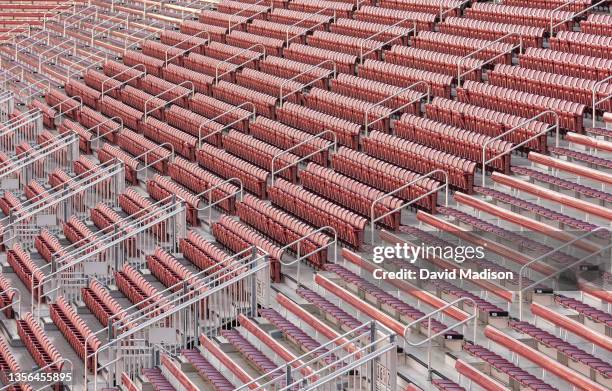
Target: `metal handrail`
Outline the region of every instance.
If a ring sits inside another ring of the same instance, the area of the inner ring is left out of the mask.
[[[19,42],[14,44],[15,48],[15,50],[13,56],[13,60],[16,61],[17,59],[18,54],[26,51],[31,52],[31,50],[27,50],[33,47],[42,42],[46,41],[46,44],[49,45],[50,41],[50,33],[45,31],[44,33],[47,33],[47,37],[46,38],[42,38],[34,39],[29,45],[25,46],[21,46],[19,50],[19,46],[21,43],[33,38],[42,33],[35,34],[35,36],[31,37],[29,37]]]
[[[417,34],[417,24],[416,20],[412,20],[413,22],[413,28],[408,30],[408,32],[400,34],[386,41],[380,42],[375,48],[371,49],[364,53],[364,44],[390,30],[402,24],[411,19],[409,18],[405,18],[385,28],[366,38],[362,38],[360,42],[359,49],[360,57],[360,64],[364,65],[364,58],[370,54],[376,51],[381,49],[392,42],[403,37],[408,35],[412,33]]]
[[[79,19],[74,23],[69,26],[70,27],[71,27],[75,24],[83,21],[84,19],[89,18],[93,15],[92,14],[84,15],[80,15],[82,13],[92,8],[95,10],[95,16],[94,20],[98,20],[98,8],[95,6],[89,6],[76,13],[76,12],[64,19],[63,24],[63,32],[62,36],[66,37],[66,24],[70,18],[72,18],[76,16],[79,16]]]
[[[526,268],[535,263],[540,261],[549,256],[575,243],[580,241],[590,235],[601,231],[606,231],[612,234],[612,229],[600,226],[552,250],[531,260],[523,265],[521,267],[519,271],[519,286],[518,290],[519,296],[519,321],[523,321],[523,292],[528,289],[538,285],[544,281],[561,273],[568,269],[578,265],[591,257],[604,251],[612,247],[612,243],[580,259],[573,262],[569,265],[564,266],[563,268],[552,273],[536,282],[534,282],[527,287],[523,287],[523,273]]]
[[[67,98],[58,103],[51,107],[51,109],[55,110],[56,108],[60,108],[57,113],[53,116],[53,120],[57,119],[57,118],[69,113],[75,110],[81,110],[83,107],[83,101],[81,97],[82,96],[75,95],[77,96],[69,97]],[[73,100],[77,100],[79,103],[79,105],[68,109],[68,110],[64,112],[61,110],[61,106],[65,103],[72,101]]]
[[[302,72],[289,79],[283,80],[279,88],[279,106],[282,107],[284,99],[292,95],[297,92],[302,90],[319,81],[331,76],[335,78],[337,74],[337,66],[335,61],[331,60],[325,60],[318,64],[309,67],[309,68]],[[298,79],[299,77],[307,74],[314,69],[327,69],[322,66],[327,63],[332,64],[333,68],[329,73],[323,76],[318,77],[308,83],[297,89],[293,90],[287,94],[283,96],[283,90],[284,86],[290,82]]]
[[[140,160],[144,155],[144,160],[145,166],[135,169],[136,173],[143,171],[145,171],[145,182],[148,178],[148,168],[154,165],[167,159],[170,161],[174,161],[175,153],[174,146],[167,142],[155,146],[153,149],[148,150],[141,154],[135,157],[135,159]],[[167,151],[166,147],[170,147],[170,156],[163,156],[153,162],[148,163],[148,154],[161,149]]]
[[[312,13],[305,17],[292,24],[287,26],[286,31],[286,47],[290,46],[290,41],[297,37],[301,36],[317,28],[322,25],[323,25],[329,21],[321,22],[317,23],[309,28],[302,34],[296,34],[289,38],[290,29],[297,26],[306,21],[311,19],[314,16],[322,14],[329,10],[333,10],[333,16],[330,17],[333,22],[337,21],[336,20],[336,10],[329,7],[321,9],[315,13]]]
[[[123,118],[116,116],[107,119],[88,129],[87,128],[87,133],[92,133],[95,128],[96,132],[96,137],[89,141],[94,142],[106,137],[108,135],[113,133],[117,133],[123,130],[124,126]],[[119,121],[119,127],[108,131],[102,134],[100,132],[101,126],[112,121]]]
[[[101,96],[100,100],[104,98],[105,94],[115,89],[121,88],[126,84],[135,79],[144,77],[147,74],[145,65],[141,64],[137,64],[124,70],[113,76],[103,80],[101,84]],[[105,83],[111,80],[120,81],[115,78],[132,70],[137,70],[138,66],[142,68],[141,74],[137,76],[134,76],[130,78],[116,86],[106,90],[104,88]]]
[[[241,276],[236,276],[231,279],[220,283],[209,289],[199,295],[190,294],[191,297],[181,298],[181,303],[173,308],[171,313],[161,313],[140,324],[136,328],[131,328],[123,333],[119,338],[125,339],[131,336],[149,326],[156,324],[161,320],[180,311],[182,311],[206,297],[218,292],[240,280],[235,280]],[[270,267],[269,260],[270,254],[259,247],[253,245],[242,251],[251,251],[252,255],[249,262],[251,266],[249,270],[254,276],[258,272]],[[93,368],[97,368],[98,362],[98,352],[109,347],[115,342],[116,344],[118,337],[100,346],[89,356],[85,355],[85,366],[90,358],[93,358]],[[94,391],[97,391],[98,382],[94,381]],[[230,257],[230,259],[242,253],[242,252]],[[258,264],[261,259],[265,262]],[[84,374],[87,375],[86,369]]]
[[[233,27],[234,27],[240,24],[240,22],[236,23],[237,24],[232,25],[232,19],[235,17],[240,16],[240,14],[253,8],[258,5],[265,2],[267,0],[260,0],[255,3],[250,4],[246,7],[242,9],[241,9],[234,13],[229,15],[228,22],[228,33],[231,33]],[[256,16],[261,14],[266,13],[270,10],[270,6],[263,11],[260,11],[254,14],[249,17],[247,17],[247,21],[251,20],[252,19]]]
[[[215,66],[215,84],[218,84],[219,78],[224,76],[253,61],[257,59],[261,56],[266,57],[266,47],[262,44],[255,44],[243,49],[226,59],[217,63]],[[234,64],[233,69],[225,72],[219,75],[219,68],[221,64],[230,64],[229,61],[239,56],[243,53],[250,51],[257,46],[263,49],[262,53],[258,53],[258,55],[251,58],[240,64]]]
[[[364,129],[366,138],[369,134],[369,126],[383,120],[384,119],[420,100],[426,97],[426,102],[429,103],[431,95],[431,88],[429,83],[425,81],[418,81],[385,98],[382,100],[369,106],[365,111],[364,118]],[[388,114],[382,116],[370,122],[368,117],[371,110],[376,107],[380,106],[407,91],[412,89],[419,85],[425,85],[427,91],[422,95],[416,99],[414,99],[409,102],[404,104],[399,107],[394,109]]]
[[[198,198],[208,195],[208,202],[206,206],[202,207],[197,207],[195,208],[197,212],[208,210],[208,220],[207,222],[209,227],[212,226],[212,207],[217,205],[226,200],[230,199],[235,196],[238,196],[241,203],[243,198],[244,192],[244,187],[243,183],[240,179],[236,177],[231,178],[227,179],[218,184],[211,187],[202,192],[197,195]],[[234,192],[229,194],[218,200],[213,203],[212,200],[212,192],[217,189],[227,184],[231,184],[232,182],[236,182],[238,186],[238,190]]]
[[[195,93],[195,89],[194,84],[190,81],[185,81],[168,89],[158,94],[147,99],[144,104],[144,122],[146,122],[150,113],[151,113],[161,108],[165,107],[174,102],[187,96],[193,96]],[[190,86],[190,89],[185,93],[180,94],[170,100],[166,101],[164,99],[164,103],[157,106],[152,109],[148,110],[147,107],[152,100],[157,99],[166,94],[180,87],[187,88],[184,86]]]
[[[290,249],[297,244],[296,259],[286,262],[281,259],[279,262],[282,266],[290,266],[297,263],[297,272],[296,276],[298,287],[300,284],[300,271],[301,261],[332,246],[334,247],[334,264],[337,264],[337,253],[338,235],[337,230],[330,226],[323,226],[297,239],[281,248],[279,253],[283,254],[286,250]],[[331,233],[333,237],[333,241],[327,241],[327,243],[304,255],[301,254],[301,246],[302,242],[315,235],[323,232],[327,231]]]
[[[549,31],[551,38],[554,34],[554,29],[559,26],[569,21],[573,20],[579,16],[592,9],[604,3],[608,2],[608,0],[602,0],[574,14],[570,17],[563,20],[555,24],[553,22],[554,11],[558,11],[566,6],[576,2],[578,0],[570,0],[551,11],[550,26],[550,31]]]
[[[274,155],[271,160],[271,186],[274,186],[276,173],[277,174],[308,159],[313,156],[325,150],[327,150],[331,147],[335,153],[337,150],[337,134],[331,130],[326,130],[315,135],[313,135],[293,146]],[[326,134],[331,134],[333,142],[330,145],[326,145],[307,155],[301,157],[296,161],[289,164],[279,169],[275,170],[275,161],[281,156],[287,154],[296,149],[315,139],[321,139],[327,141],[329,141],[321,137]]]
[[[476,302],[473,298],[467,297],[462,297],[435,310],[412,322],[406,326],[403,333],[403,337],[410,346],[417,347],[428,342],[427,368],[428,370],[428,379],[431,380],[431,343],[433,339],[457,327],[465,324],[472,320],[473,320],[473,343],[476,344],[477,332],[477,318],[478,314]],[[472,303],[473,307],[473,313],[465,319],[431,336],[431,317],[436,314],[441,312],[452,306],[464,301],[468,301]],[[408,333],[411,327],[427,319],[428,321],[428,331],[427,338],[417,343],[414,343],[408,340]]]
[[[523,37],[515,32],[511,32],[495,40],[490,42],[484,46],[475,50],[464,56],[460,59],[457,65],[457,86],[461,88],[461,81],[462,77],[467,75],[475,70],[480,69],[484,66],[490,63],[507,54],[507,53],[511,53],[518,48],[519,50],[519,54],[521,54],[523,50]],[[510,48],[508,51],[504,51],[487,60],[481,64],[477,66],[473,67],[466,71],[462,73],[461,72],[463,68],[463,64],[466,60],[496,44],[501,42],[509,37],[514,36],[512,35],[516,35],[519,39],[519,44]]]
[[[104,59],[99,53],[91,53],[90,55],[80,58],[76,61],[71,61],[68,66],[67,73],[67,79],[70,79],[73,75],[78,73],[82,73],[88,69],[92,67],[108,61],[108,53],[103,53],[105,57]],[[71,73],[74,67],[95,57],[101,57],[101,59],[93,62],[91,65],[83,67],[79,70],[75,70],[74,74]]]
[[[38,85],[41,84],[45,84],[46,82],[47,88],[46,92],[45,90],[40,91],[38,92],[43,92],[45,93],[51,89],[51,82],[46,79],[42,79],[38,81],[27,86],[19,90],[17,94],[21,97],[23,97],[22,92],[26,90],[31,91],[33,87]],[[25,102],[29,101],[31,97],[37,94],[37,92],[32,92],[31,94],[25,97]]]
[[[456,9],[460,9],[466,4],[470,3],[471,0],[466,0],[456,6],[451,8],[443,9],[443,4],[441,1],[440,5],[439,20],[443,22],[444,17],[447,14]]]
[[[60,56],[63,55],[68,52],[72,51],[73,55],[76,55],[77,51],[77,43],[78,42],[74,41],[74,46],[69,48],[66,48],[56,53],[51,57],[49,58],[45,58],[42,54],[38,54],[39,58],[38,72],[42,74],[42,65],[45,63],[53,63],[53,64],[57,63]]]
[[[208,31],[203,30],[199,32],[194,35],[191,35],[187,38],[173,45],[165,51],[164,55],[165,59],[164,66],[167,66],[170,62],[176,58],[189,54],[192,50],[202,45],[203,44],[198,44],[194,45],[187,49],[184,49],[182,53],[169,58],[168,55],[168,51],[172,48],[179,48],[180,45],[189,41],[194,38],[199,38],[203,34],[207,36],[206,41],[204,45],[208,45],[211,41],[211,37]]]
[[[448,207],[449,197],[449,176],[447,172],[441,169],[437,169],[420,176],[392,191],[381,196],[372,202],[370,209],[371,239],[371,245],[374,245],[375,241],[375,226],[376,222],[413,204],[423,198],[436,193],[443,188],[445,188],[445,206]],[[375,206],[384,199],[390,197],[420,181],[441,173],[445,176],[445,183],[426,193],[380,216],[375,217]]]
[[[102,24],[107,22],[106,20],[101,23],[97,25],[92,26],[91,29],[90,46],[93,47],[94,45],[94,39],[95,39],[102,35],[106,35],[108,33],[113,29],[118,26],[122,25],[125,23],[122,21],[114,23],[113,23],[108,27],[96,32],[96,27],[100,26],[100,28]]]
[[[559,147],[560,131],[560,122],[559,115],[555,112],[551,110],[546,110],[531,118],[526,120],[509,130],[497,136],[486,141],[483,146],[482,151],[482,187],[486,187],[486,165],[494,161],[507,154],[511,153],[518,148],[543,135],[547,134],[551,129],[556,129],[555,147]],[[503,138],[509,134],[524,127],[526,125],[538,119],[542,116],[552,114],[555,118],[555,124],[536,134],[509,149],[509,150],[502,152],[488,160],[486,158],[486,148],[492,143]]]
[[[115,230],[111,232],[106,232],[101,236],[90,235],[96,239],[89,242],[80,247],[70,245],[76,248],[68,254],[64,254],[64,258],[71,262],[61,264],[60,267],[50,273],[43,276],[37,284],[32,278],[31,289],[31,312],[34,312],[35,301],[36,303],[37,313],[39,318],[42,305],[43,297],[60,288],[60,286],[50,291],[45,292],[44,288],[49,282],[61,274],[62,272],[69,271],[77,265],[81,264],[95,251],[101,252],[111,247],[113,240],[116,244],[126,240],[126,235],[132,237],[138,234],[137,229],[141,232],[157,224],[167,217],[160,218],[161,213],[168,212],[168,214],[172,214],[175,207],[180,211],[184,210],[177,207],[184,201],[178,197],[172,195],[155,204],[156,209],[151,208],[147,214],[141,214],[135,219],[128,216],[112,225],[116,227],[123,222],[128,222],[128,226],[123,226],[120,231],[124,236],[119,236],[119,230]],[[175,198],[181,202],[169,204],[163,202]],[[54,262],[42,266],[53,267]],[[126,231],[130,228],[134,228],[134,231]],[[78,241],[83,243],[84,238]],[[109,246],[107,241],[111,242]]]
[[[595,128],[596,126],[596,106],[611,98],[612,98],[612,93],[601,99],[601,100],[597,101],[597,93],[599,92],[599,88],[603,85],[609,80],[612,80],[612,75],[611,75],[595,83],[592,89],[592,127]]]
[[[209,119],[201,124],[198,129],[198,148],[202,148],[203,141],[214,135],[221,133],[225,130],[231,127],[235,124],[240,122],[248,118],[255,118],[256,114],[256,109],[255,105],[251,102],[245,102],[241,104],[216,116],[213,118]],[[218,119],[228,115],[233,112],[243,108],[250,105],[252,108],[252,112],[249,112],[248,116],[242,117],[224,126],[223,128],[216,131],[208,134],[202,137],[202,131],[203,127],[211,123],[213,123]]]

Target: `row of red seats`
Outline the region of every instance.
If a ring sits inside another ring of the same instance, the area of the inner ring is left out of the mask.
[[[457,101],[435,97],[431,103],[426,105],[426,114],[428,118],[441,122],[472,131],[485,134],[493,137],[498,136],[520,125],[526,121],[525,118]],[[514,144],[518,144],[532,137],[548,128],[547,124],[541,121],[534,121],[507,135],[504,139]],[[544,134],[527,143],[524,147],[535,151],[544,152],[547,150],[547,135]]]
[[[579,54],[608,59],[612,59],[612,36],[607,36],[595,35],[582,32],[568,31],[563,31],[554,36],[549,39],[551,49],[564,52]]]
[[[124,126],[130,129],[139,130],[140,126],[144,118],[143,112],[131,107],[124,103],[109,96],[104,96],[100,103],[100,112],[108,117],[119,117],[123,122]]]
[[[121,271],[115,271],[115,279],[117,286],[126,297],[135,305],[140,309],[146,312],[150,318],[161,314],[170,309],[170,304],[167,299],[162,296],[157,289],[140,274],[133,266],[126,264]]]
[[[526,7],[534,9],[555,9],[559,7],[563,6],[563,9],[574,12],[578,12],[590,6],[592,2],[591,0],[577,0],[570,3],[565,0],[505,0],[504,4],[515,6]]]
[[[266,13],[270,10],[269,6],[257,4],[257,2],[245,2],[225,0],[218,3],[217,7],[217,11],[224,13],[244,16],[248,18],[262,19],[266,19]]]
[[[29,110],[36,110],[34,109],[40,110],[42,114],[43,122],[44,126],[49,129],[55,129],[55,119],[58,114],[57,110],[52,108],[45,103],[41,101],[35,99],[27,106]]]
[[[11,373],[21,373],[21,368],[15,357],[11,351],[7,342],[4,337],[0,337],[0,380],[5,384],[12,384],[8,376]],[[9,391],[15,391],[19,389],[18,387],[7,387]],[[15,386],[21,385],[24,383],[15,384]],[[22,386],[21,389],[25,389]]]
[[[283,100],[298,103],[302,101],[302,92],[306,85],[294,80],[290,80],[248,68],[245,69],[236,74],[236,83],[244,87],[249,88],[255,91],[259,91],[268,95],[275,97],[283,97]]]
[[[138,171],[140,163],[135,158],[118,147],[110,144],[111,143],[105,143],[97,152],[97,156],[101,164],[103,164],[112,160],[116,159],[124,163],[125,177],[127,182],[133,185],[138,185]]]
[[[382,47],[380,43],[374,40],[370,40],[324,31],[315,31],[314,34],[308,36],[306,40],[308,45],[328,50],[336,51],[356,56],[360,59],[365,58],[375,59],[379,60],[382,59]]]
[[[355,7],[355,3],[344,3],[331,0],[332,1],[318,0],[315,1],[311,0],[292,0],[288,5],[288,9],[291,10],[300,11],[312,14],[320,11],[325,10],[322,14],[345,18],[351,18]]]
[[[91,280],[88,286],[81,288],[82,297],[84,302],[87,307],[94,315],[104,327],[108,326],[110,318],[112,317],[114,322],[120,321],[126,317],[127,313],[118,302],[102,284],[96,280]]]
[[[275,118],[275,110],[278,98],[238,85],[223,80],[213,87],[213,97],[219,100],[226,102],[235,106],[243,104],[245,102],[250,102],[254,104],[257,114],[273,119]]]
[[[250,135],[269,144],[273,145],[282,150],[287,150],[301,143],[299,147],[292,149],[291,153],[301,157],[313,154],[308,160],[316,162],[323,166],[328,166],[330,142],[322,138],[314,138],[309,134],[275,121],[259,116],[250,125]],[[321,152],[315,153],[318,149]]]
[[[189,20],[185,20],[180,24],[179,29],[180,33],[191,36],[194,36],[203,32],[206,32],[210,34],[211,40],[224,43],[225,41],[225,37],[227,33],[228,25],[227,23],[222,26],[217,25],[213,24],[202,23],[197,21]],[[237,17],[236,22],[240,21]]]
[[[234,252],[240,252],[254,246],[261,248],[269,254],[270,264],[270,276],[273,282],[280,282],[281,278],[280,261],[282,257],[283,253],[282,249],[262,235],[248,226],[226,215],[222,215],[212,226],[212,232],[217,241]]]
[[[142,135],[138,134],[127,129],[125,129],[117,135],[117,145],[124,150],[128,152],[136,157],[145,164],[154,168],[159,172],[163,173],[167,173],[167,165],[172,155],[170,151],[164,148],[160,148],[158,144],[148,139]]]
[[[65,259],[66,253],[62,245],[57,237],[49,232],[48,229],[42,229],[39,235],[35,238],[34,242],[34,246],[36,250],[42,257],[46,262],[51,262],[55,256],[56,260],[60,258]]]
[[[247,50],[233,46],[216,42],[212,42],[206,47],[205,52],[206,56],[214,58],[240,66],[246,67],[257,68],[259,62],[263,56],[262,48],[256,48],[252,50]]]
[[[204,47],[209,43],[206,34],[201,34],[198,36],[192,36],[195,34],[185,34],[181,32],[173,30],[163,30],[160,34],[159,38],[161,43],[188,51],[185,55],[191,53],[195,53],[204,54]]]
[[[297,43],[291,43],[284,51],[284,58],[304,63],[306,64],[317,65],[325,61],[328,61],[321,66],[327,69],[332,69],[331,60],[335,63],[338,72],[354,74],[355,72],[358,56],[353,54],[341,53],[337,51],[308,46]]]
[[[426,118],[405,114],[395,125],[395,134],[399,137],[449,153],[479,163],[483,163],[482,157],[483,145],[487,145],[485,157],[488,160],[503,154],[504,155],[489,163],[488,167],[505,173],[510,173],[511,156],[510,152],[513,145],[507,141],[501,140],[490,142],[492,137],[442,123]]]
[[[584,55],[561,52],[548,49],[534,48],[528,48],[524,53],[519,56],[519,64],[524,67],[554,73],[570,76],[596,80],[601,80],[609,76],[612,71],[612,59],[605,59]]]
[[[432,13],[385,8],[367,5],[359,8],[354,15],[354,19],[360,21],[364,21],[387,25],[393,25],[402,22],[399,26],[410,28],[414,28],[414,22],[416,22],[417,31],[433,31],[437,20],[437,15]]]
[[[214,77],[211,75],[202,73],[191,69],[192,64],[190,67],[181,67],[174,64],[169,64],[162,70],[163,78],[167,81],[177,85],[187,81],[191,82],[193,84],[195,92],[201,93],[206,95],[210,95],[212,86],[214,82]],[[193,55],[191,55],[188,59],[191,59]]]
[[[55,302],[49,305],[50,316],[53,322],[59,329],[81,359],[85,360],[91,353],[96,351],[102,344],[100,340],[95,336],[91,330],[64,296],[59,296]],[[89,370],[95,373],[94,366],[94,357],[89,357],[88,364]]]
[[[327,261],[328,248],[324,248],[329,242],[329,237],[323,233],[318,233],[314,234],[314,229],[300,220],[281,210],[273,206],[250,195],[246,195],[241,203],[238,204],[237,211],[238,217],[244,222],[255,228],[282,245],[288,245],[309,235],[309,237],[297,243],[293,244],[290,248],[297,254],[299,247],[300,258],[307,254],[314,253],[306,258],[314,267],[321,268]]]
[[[235,184],[229,183],[220,184],[225,181],[210,172],[201,168],[198,164],[186,160],[182,158],[177,158],[168,165],[168,175],[176,182],[184,186],[196,194],[200,194],[214,187],[219,186],[201,197],[206,201],[210,200],[213,202],[220,201],[216,206],[228,213],[235,213],[236,195],[238,188]]]
[[[319,112],[309,108],[291,103],[286,103],[281,107],[277,108],[276,112],[278,121],[311,134],[316,135],[326,131],[331,131],[335,134],[339,144],[348,146],[353,149],[357,149],[359,144],[359,137],[361,130],[361,126],[343,119]],[[332,135],[326,133],[322,137],[328,140],[332,140]]]
[[[92,150],[91,143],[92,135],[89,131],[79,124],[68,119],[66,119],[58,126],[58,132],[62,135],[72,132],[76,133],[79,137],[79,149],[86,154],[91,154]]]
[[[213,25],[226,28],[231,24],[233,29],[244,30],[244,27],[248,21],[248,17],[241,15],[233,15],[220,12],[212,10],[204,10],[199,13],[198,18],[199,22]]]
[[[77,217],[73,215],[65,222],[62,227],[64,235],[71,243],[76,244],[80,247],[82,247],[91,243],[96,240],[96,236],[92,230],[82,221]]]
[[[358,74],[361,77],[401,87],[405,87],[421,81],[427,83],[431,89],[430,93],[435,96],[439,96],[449,98],[451,97],[451,85],[453,80],[453,76],[436,73],[425,70],[411,68],[395,64],[380,61],[370,60],[366,60],[363,65],[359,66]],[[413,88],[422,93],[427,92],[427,87],[421,83]]]
[[[515,45],[519,44],[521,38],[524,47],[542,47],[544,34],[546,30],[545,28],[484,21],[473,19],[450,17],[443,22],[439,24],[439,31],[443,33],[462,36],[471,37],[487,40],[495,40],[510,33],[515,33],[515,35],[505,38],[503,42],[509,42]]]
[[[5,191],[2,197],[0,197],[0,209],[4,214],[4,215],[8,216],[12,213],[18,212],[21,209],[23,209],[23,204],[21,200],[11,191]]]
[[[195,94],[191,99],[189,105],[190,110],[207,118],[217,118],[216,121],[224,125],[228,125],[232,124],[232,127],[245,133],[248,131],[250,112],[242,108],[236,108],[236,106],[230,104],[212,97],[201,94]],[[211,130],[216,131],[212,123],[210,123]],[[207,128],[204,126],[203,130]],[[208,140],[212,140],[210,137]]]
[[[277,171],[281,170],[278,175],[287,179],[294,183],[297,182],[298,170],[298,157],[290,153],[284,153],[284,151],[248,135],[233,130],[223,136],[223,147],[226,151],[247,161],[267,171]],[[272,162],[274,158],[274,167],[272,167]]]
[[[419,12],[424,12],[438,15],[441,9],[444,11],[448,11],[448,15],[457,16],[461,15],[461,6],[463,5],[463,1],[459,0],[382,0],[378,3],[380,7],[389,8],[395,10],[407,10]]]
[[[332,157],[332,166],[336,172],[343,174],[368,185],[388,193],[400,188],[400,187],[417,179],[421,175],[416,173],[380,160],[363,153],[342,146]],[[441,184],[430,177],[417,182],[413,185],[395,194],[396,197],[409,201],[417,198],[437,188]],[[437,201],[437,193],[434,193],[416,202],[415,204],[433,213],[435,212]]]
[[[538,94],[564,100],[581,103],[588,107],[592,106],[592,98],[593,90],[597,82],[594,80],[584,79],[514,66],[502,65],[497,65],[494,70],[488,73],[488,79],[490,84]],[[604,101],[596,107],[604,111],[612,111],[612,101],[604,99],[612,94],[612,83],[599,84],[596,96],[598,100]]]
[[[482,80],[482,73],[483,61],[478,59],[469,57],[462,60],[461,56],[426,50],[413,47],[394,45],[389,51],[385,52],[385,61],[391,63],[418,69],[426,70],[445,75],[456,76],[458,71],[458,66],[462,65],[462,73],[466,73],[462,78],[472,80]]]
[[[270,21],[260,19],[256,19],[247,25],[247,31],[252,34],[263,36],[267,36],[276,39],[286,41],[287,39],[304,44],[306,43],[306,35],[309,29],[303,26],[305,23],[299,26],[291,25],[287,25]],[[267,54],[271,54],[271,52],[267,52]]]
[[[172,291],[177,292],[183,290],[186,285],[196,289],[201,292],[207,291],[202,280],[199,279],[173,256],[167,251],[157,246],[154,253],[146,256],[146,260],[148,268],[152,273],[162,284],[168,288],[174,287]],[[180,281],[184,284],[179,285]]]
[[[314,67],[308,64],[284,58],[272,56],[268,56],[259,63],[259,71],[285,79],[293,79],[298,82],[305,84],[313,83],[310,85],[325,89],[327,85],[327,79],[332,75],[325,63],[320,67]]]
[[[490,3],[482,3],[474,2],[471,7],[465,9],[465,17],[473,19],[511,24],[518,24],[549,29],[552,20],[555,25],[559,24],[554,31],[567,30],[572,30],[574,23],[574,12],[570,11],[566,8],[553,10],[549,9],[520,7],[502,4]]]
[[[174,195],[182,199],[186,202],[186,218],[188,223],[195,226],[199,226],[198,209],[200,206],[201,199],[191,192],[187,190],[170,179],[157,174],[155,174],[152,178],[147,181],[146,187],[149,194],[152,198],[158,201],[167,200]]]
[[[236,265],[233,260],[228,260],[231,256],[212,242],[205,239],[195,231],[190,230],[186,237],[179,239],[179,249],[183,256],[200,269],[205,270],[207,275],[214,275],[223,279],[229,279],[232,275],[232,270],[238,273]]]
[[[151,57],[156,58],[164,61],[164,66],[170,63],[180,66],[183,66],[183,59],[185,51],[181,49],[168,44],[163,43],[158,41],[150,40],[145,40],[140,46],[142,54]]]
[[[116,137],[118,132],[121,128],[121,124],[113,120],[109,119],[99,112],[88,107],[83,107],[80,114],[80,124],[93,134],[92,136],[103,138],[112,143],[116,143]]]
[[[262,199],[266,199],[266,190],[269,171],[261,169],[248,162],[236,157],[221,149],[208,145],[204,145],[197,152],[197,161],[201,166],[225,179],[233,178],[235,177],[241,180],[245,188]]]
[[[164,122],[158,120],[154,118],[150,118],[145,122],[143,122],[140,128],[144,136],[160,145],[168,143],[172,145],[175,152],[192,161],[195,157],[195,152],[197,144],[197,138],[173,127]]]
[[[50,108],[54,109],[57,113],[57,115],[61,115],[75,120],[77,115],[80,104],[77,100],[70,98],[65,94],[59,90],[55,89],[50,89],[45,95],[45,101]]]
[[[437,169],[440,169],[447,172],[450,185],[469,193],[473,193],[473,185],[476,166],[474,162],[406,140],[400,138],[395,136],[376,131],[371,133],[369,137],[363,139],[363,143],[364,151],[370,155],[410,170],[425,174]],[[444,179],[443,175],[437,174],[433,178],[440,180]]]
[[[329,26],[329,31],[333,33],[360,38],[370,39],[374,41],[394,43],[408,44],[408,37],[415,32],[410,28],[402,26],[397,26],[390,28],[383,24],[360,20],[342,18],[337,20]]]
[[[374,213],[376,217],[391,213],[378,222],[378,223],[394,230],[398,229],[401,223],[401,211],[391,212],[399,208],[404,202],[400,199],[394,196],[381,198],[386,194],[380,191],[362,183],[336,172],[331,169],[319,166],[314,163],[309,163],[306,168],[301,172],[300,177],[303,187],[363,216],[371,217],[371,208],[376,200],[381,199],[375,206]]]
[[[185,70],[189,70],[210,78],[211,82],[215,82],[215,77],[218,77],[223,80],[234,81],[235,77],[235,73],[237,69],[236,65],[224,61],[220,59],[193,53],[183,59],[183,65]],[[172,64],[164,69],[165,76],[168,80],[175,71],[165,71],[170,68]]]
[[[268,19],[273,22],[285,25],[297,25],[313,30],[326,30],[332,21],[333,19],[333,15],[319,13],[319,14],[294,10],[285,8],[275,8],[268,14]]]
[[[24,189],[24,194],[30,203],[34,203],[39,202],[43,200],[48,199],[51,195],[41,182],[33,179]],[[53,208],[54,212],[57,208]]]
[[[42,327],[34,317],[32,313],[28,312],[17,320],[17,333],[36,363],[40,368],[47,367],[44,372],[61,372],[64,362],[58,363],[63,358],[45,333]]]
[[[582,20],[580,23],[580,27],[582,32],[590,34],[599,35],[612,36],[612,15],[608,14],[594,13],[590,13],[586,20]]]
[[[136,235],[134,235],[134,228],[129,226],[130,221],[125,221],[123,217],[115,210],[103,202],[99,202],[95,208],[91,209],[90,214],[91,219],[98,229],[107,234],[115,232],[115,234],[125,235],[132,234],[130,238],[124,237],[122,246],[129,256],[133,257],[138,255],[137,248]]]
[[[554,98],[544,97],[537,95],[473,81],[466,81],[462,87],[457,89],[457,96],[459,101],[484,107],[503,112],[520,115],[521,117],[530,118],[535,116],[546,110],[551,110],[559,114],[560,127],[581,133],[583,131],[583,117],[586,107],[582,104],[570,102]],[[556,123],[551,115],[545,115],[539,120],[552,124]]]
[[[372,103],[317,88],[311,90],[306,99],[306,107],[340,118],[366,126],[366,113],[368,114],[367,121],[370,129],[376,129],[388,132],[391,126],[391,116],[394,111],[385,106],[372,104]]]
[[[504,54],[491,62],[494,64],[500,63],[511,64],[512,60],[512,53],[513,44],[505,42],[497,42],[493,44],[491,41],[470,37],[459,36],[430,31],[420,31],[416,36],[411,39],[411,43],[412,47],[459,56],[466,56],[473,53],[472,57],[478,59],[485,61],[489,60],[499,55]],[[477,54],[473,52],[480,50]]]
[[[152,75],[158,77],[162,77],[162,70],[164,66],[164,62],[163,60],[146,55],[138,51],[125,51],[122,57],[123,64],[129,67],[134,67],[138,65],[144,66],[147,75]]]
[[[221,146],[221,132],[224,128],[224,126],[217,122],[211,121],[207,118],[190,110],[174,105],[164,111],[167,123],[175,128],[179,129],[186,133],[199,139],[200,135],[205,138],[203,141],[216,146]]]
[[[226,40],[227,44],[237,47],[246,49],[251,47],[256,44],[263,45],[267,54],[278,56],[282,56],[283,49],[285,45],[285,41],[281,39],[235,30],[226,36]]]
[[[337,231],[339,239],[347,243],[355,248],[359,248],[363,243],[364,232],[368,220],[350,211],[308,191],[299,186],[290,183],[282,179],[275,181],[275,185],[269,188],[270,201],[274,204],[303,220],[317,227],[331,226]]]
[[[15,291],[11,289],[13,288],[10,280],[6,278],[6,274],[0,274],[0,307],[5,316],[9,319],[15,318],[15,312],[12,305],[15,295]]]
[[[146,92],[128,85],[125,85],[120,91],[120,100],[124,103],[143,113],[146,111],[151,116],[161,120],[165,120],[164,113],[164,109],[169,103]]]
[[[118,200],[119,205],[124,212],[136,219],[145,214],[150,214],[153,210],[153,202],[136,191],[135,189],[129,188],[119,195]],[[168,230],[165,222],[162,221],[155,225],[151,230],[153,235],[165,242],[168,238]]]

